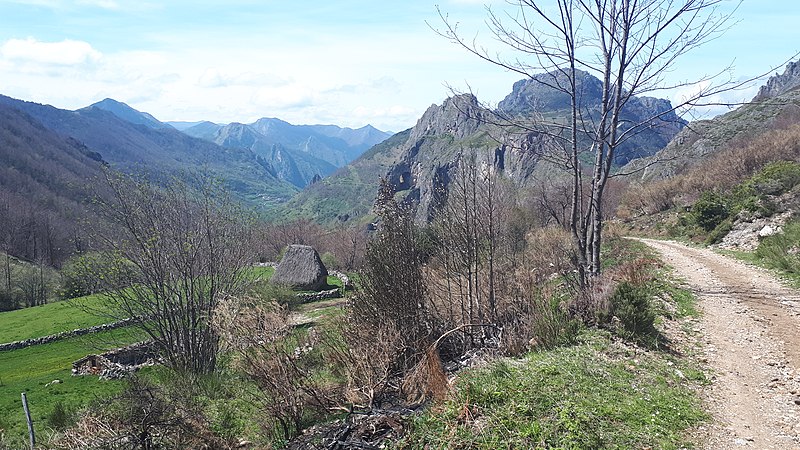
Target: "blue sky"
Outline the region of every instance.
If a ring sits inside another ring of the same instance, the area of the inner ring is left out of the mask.
[[[0,93],[69,109],[80,108],[109,96],[165,120],[200,120],[249,122],[261,117],[276,117],[295,123],[328,123],[356,127],[370,123],[382,129],[396,131],[412,126],[429,105],[440,102],[450,94],[449,85],[462,90],[470,88],[483,100],[494,104],[505,96],[518,76],[489,65],[435,34],[425,22],[438,26],[437,4],[470,33],[492,45],[488,33],[479,31],[485,17],[484,0],[333,1],[309,0],[302,2],[262,0],[196,1],[52,0],[0,0]],[[800,7],[792,0],[746,0],[734,15],[739,21],[726,35],[685,58],[668,77],[678,80],[693,79],[734,63],[734,77],[751,77],[785,61],[800,49]],[[753,89],[727,96],[727,100],[753,97]],[[680,98],[682,92],[670,92],[669,96]],[[493,7],[503,8],[503,2],[495,1]]]

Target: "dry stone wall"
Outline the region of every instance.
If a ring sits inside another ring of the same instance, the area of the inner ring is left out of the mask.
[[[47,336],[12,342],[8,343],[0,344],[0,352],[20,349],[36,345],[46,344],[60,340],[119,328],[131,325],[137,322],[139,319],[125,319],[116,322],[63,332]]]

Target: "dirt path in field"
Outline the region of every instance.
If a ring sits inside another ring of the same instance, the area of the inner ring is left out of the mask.
[[[711,382],[704,394],[705,402],[714,419],[712,424],[700,430],[705,439],[705,449],[751,448],[756,449],[800,449],[800,292],[787,288],[767,272],[704,249],[691,248],[677,243],[642,239],[644,243],[659,251],[665,260],[688,284],[698,297],[702,316],[690,326],[692,331],[699,334],[700,357],[710,370]]]

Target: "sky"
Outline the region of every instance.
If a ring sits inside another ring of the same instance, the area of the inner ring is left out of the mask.
[[[507,4],[492,0],[415,0],[393,1],[341,0],[233,0],[223,1],[79,0],[0,0],[0,94],[75,110],[110,96],[165,121],[251,122],[262,117],[275,117],[297,124],[333,124],[355,128],[369,124],[386,131],[399,131],[411,127],[430,105],[441,103],[453,91],[473,91],[480,100],[496,105],[520,77],[487,63],[438,35],[432,28],[442,28],[437,6],[468,35],[500,51],[485,27],[487,3],[500,12]],[[733,64],[734,79],[750,78],[783,64],[800,50],[800,6],[793,0],[745,0],[733,14],[736,23],[720,38],[685,56],[667,77],[672,80],[693,80]],[[753,97],[757,86],[730,94],[721,100],[734,101]],[[663,93],[674,102],[687,94],[683,90]],[[732,10],[737,2],[728,0],[722,7]],[[705,112],[706,116],[723,111],[717,109]]]

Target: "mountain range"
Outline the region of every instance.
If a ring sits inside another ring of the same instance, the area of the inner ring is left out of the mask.
[[[80,238],[86,223],[99,221],[86,202],[95,194],[89,181],[100,176],[104,161],[99,154],[90,150],[82,143],[71,137],[60,135],[48,129],[28,114],[5,104],[0,103],[0,251],[31,261],[38,261],[55,266],[76,250],[85,249]]]
[[[263,118],[251,123],[165,122],[110,98],[73,112],[0,95],[0,157],[4,163],[0,192],[8,205],[25,203],[25,191],[31,191],[30,205],[41,203],[50,216],[65,221],[90,194],[77,185],[99,174],[103,164],[129,172],[148,172],[159,177],[178,176],[194,170],[210,171],[224,180],[232,191],[250,205],[286,218],[309,218],[326,224],[341,221],[370,222],[372,208],[381,178],[389,181],[398,199],[416,205],[417,220],[430,221],[440,200],[439,191],[446,189],[466,163],[489,167],[517,186],[554,183],[559,173],[553,163],[542,156],[549,143],[547,133],[526,130],[510,133],[493,121],[497,117],[540,117],[556,123],[569,117],[568,98],[537,79],[519,80],[495,110],[488,109],[471,94],[458,95],[430,106],[411,129],[392,135],[368,126],[356,129],[325,125],[293,125],[275,118]],[[783,122],[796,122],[800,114],[800,65],[790,64],[785,73],[772,78],[750,104],[712,120],[688,124],[676,116],[667,100],[646,97],[632,98],[623,112],[623,123],[638,123],[653,117],[661,117],[619,148],[615,160],[616,167],[641,170],[645,178],[665,177],[702,159],[728,143],[747,138],[766,126],[777,127]],[[601,91],[600,81],[582,73],[579,82],[582,110],[594,115]]]
[[[51,106],[18,100],[0,95],[0,103],[25,113],[56,134],[71,137],[102,157],[110,166],[128,172],[143,172],[155,177],[181,176],[190,171],[206,170],[224,180],[228,187],[253,206],[273,205],[288,200],[297,190],[294,186],[279,179],[268,166],[260,163],[252,151],[238,148],[224,148],[209,142],[186,135],[167,125],[160,124],[149,116],[117,102],[107,101],[74,111],[63,110]]]
[[[49,264],[57,265],[78,247],[85,248],[81,243],[86,221],[98,222],[89,202],[99,191],[95,180],[101,178],[104,166],[149,177],[156,182],[172,177],[185,177],[188,173],[202,171],[220,178],[230,190],[248,205],[263,212],[287,201],[298,191],[298,187],[284,179],[298,173],[314,173],[316,179],[337,169],[334,165],[311,153],[327,144],[327,152],[320,153],[342,164],[387,135],[371,127],[354,130],[331,126],[296,126],[274,119],[264,119],[248,126],[212,126],[220,144],[186,134],[146,113],[110,98],[74,111],[66,110],[0,95],[0,242],[1,250],[28,260],[46,259]],[[282,143],[302,141],[307,143],[305,152],[287,150]],[[199,131],[206,122],[185,126]],[[269,144],[259,129],[272,138],[275,143]],[[304,184],[314,179],[293,179]],[[249,134],[252,140],[244,145]]]
[[[246,148],[251,150],[267,164],[271,166],[278,178],[301,188],[332,173],[357,157],[369,148],[388,138],[391,134],[376,129],[369,125],[357,129],[343,128],[332,125],[294,125],[276,118],[263,118],[249,124],[235,123],[220,125],[210,122],[201,122],[193,126],[187,127],[181,130],[188,135],[210,141],[227,148]]]
[[[194,122],[161,122],[148,113],[137,111],[124,103],[108,98],[83,109],[88,110],[94,108],[107,111],[128,122],[157,130],[176,129],[191,137],[205,140],[229,149],[249,149],[257,156],[259,163],[279,179],[301,188],[332,173],[357,157],[366,150],[389,137],[391,133],[380,131],[369,125],[358,129],[344,128],[334,125],[294,125],[276,118],[262,118],[251,124],[233,123],[223,125],[208,121]]]

